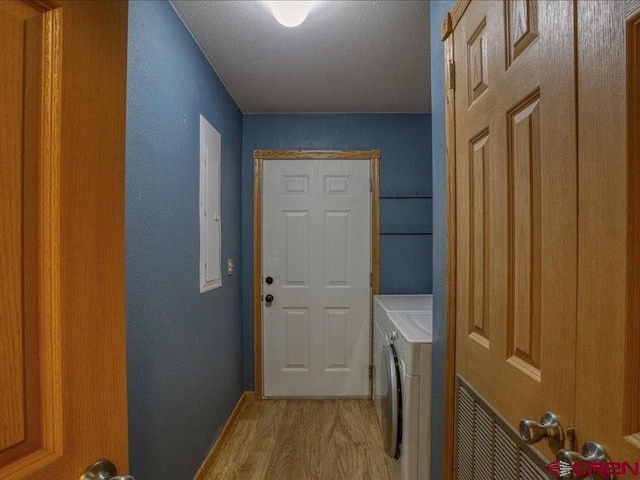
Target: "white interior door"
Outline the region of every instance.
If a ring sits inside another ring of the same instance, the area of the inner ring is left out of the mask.
[[[269,397],[289,396],[308,397],[369,396],[371,268],[371,203],[369,162],[360,160],[270,160],[264,162],[263,184],[262,267],[264,396]]]

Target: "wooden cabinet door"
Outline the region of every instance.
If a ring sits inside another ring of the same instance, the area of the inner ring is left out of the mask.
[[[523,417],[538,420],[545,411],[554,411],[565,425],[573,425],[574,419],[577,274],[577,200],[576,111],[573,2],[565,1],[471,1],[453,32],[453,54],[455,65],[455,209],[456,249],[455,305],[456,327],[456,371],[515,428]],[[553,454],[541,441],[540,451],[549,459]]]
[[[108,457],[123,471],[128,470],[127,447],[124,294],[124,160],[127,5],[120,1],[0,1],[0,253],[0,479],[77,479],[93,461]]]

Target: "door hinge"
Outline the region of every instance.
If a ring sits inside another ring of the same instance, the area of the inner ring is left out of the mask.
[[[455,89],[455,65],[454,61],[450,60],[449,61],[449,89]]]
[[[373,275],[370,271],[370,287],[374,286],[373,285]]]
[[[369,380],[371,381],[373,378],[373,366],[371,365],[370,364],[368,368],[369,372]]]
[[[373,179],[370,179],[370,192],[373,192]]]

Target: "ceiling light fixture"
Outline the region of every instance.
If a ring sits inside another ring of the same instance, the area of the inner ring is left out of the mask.
[[[303,23],[312,7],[319,2],[315,1],[300,1],[292,0],[274,1],[276,0],[266,2],[270,7],[275,18],[283,25],[291,28],[296,27]]]

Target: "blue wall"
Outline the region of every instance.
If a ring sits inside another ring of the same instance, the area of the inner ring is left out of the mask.
[[[432,289],[431,274],[432,257],[431,218],[431,120],[428,114],[246,114],[243,123],[242,221],[243,237],[243,315],[244,385],[247,390],[253,390],[253,318],[252,289],[253,150],[260,149],[380,149],[382,153],[381,165],[380,216],[381,225],[380,256],[381,293],[430,293]]]
[[[222,135],[222,255],[241,265],[241,151],[242,115],[181,21],[168,2],[134,1],[129,4],[129,31],[126,169],[126,261],[128,344],[129,431],[131,470],[140,479],[171,480],[192,478],[237,402],[242,390],[241,274],[223,278],[223,288],[203,294],[199,294],[199,113],[203,114]]]
[[[432,409],[432,456],[431,479],[442,479],[443,463],[444,377],[445,355],[446,291],[446,168],[445,145],[444,58],[443,45],[440,39],[440,25],[447,12],[451,10],[454,4],[453,0],[431,0],[430,5],[430,23],[432,123],[433,194],[433,289],[434,299],[433,338]]]

